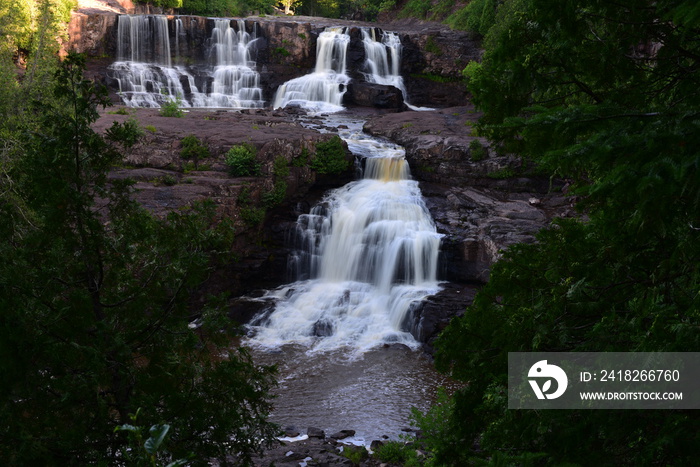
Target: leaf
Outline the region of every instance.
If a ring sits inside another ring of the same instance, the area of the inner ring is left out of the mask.
[[[544,384],[542,388],[542,393],[546,393],[549,389],[551,386],[551,380],[547,380]]]
[[[150,428],[149,432],[151,436],[144,444],[144,447],[149,454],[155,454],[162,444],[171,426],[167,424],[162,425],[154,425]]]
[[[119,426],[115,427],[114,432],[123,431],[127,431],[134,432],[138,433],[141,429],[142,428],[138,427],[128,424],[124,424]]]

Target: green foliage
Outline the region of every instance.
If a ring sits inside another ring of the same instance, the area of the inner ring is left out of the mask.
[[[124,462],[128,462],[129,465],[158,466],[158,459],[164,457],[164,445],[171,427],[167,424],[159,424],[151,426],[148,430],[148,438],[144,440],[146,428],[134,425],[137,421],[141,409],[137,409],[136,414],[129,414],[131,424],[124,424],[116,427],[114,432],[126,432],[128,436],[128,444],[121,450],[120,457]],[[187,459],[179,459],[172,462],[168,463],[168,467],[172,467],[186,465],[189,463]]]
[[[285,199],[288,186],[286,179],[290,174],[290,169],[287,160],[282,156],[275,157],[273,168],[273,189],[263,195],[263,203],[267,208],[271,208],[282,203]]]
[[[118,465],[123,463],[128,437],[114,429],[126,425],[137,408],[143,408],[138,419],[145,426],[156,426],[143,447],[162,462],[193,456],[197,461],[236,455],[242,464],[276,436],[276,427],[265,421],[271,407],[267,393],[274,384],[272,368],[255,366],[245,350],[232,350],[230,329],[221,299],[212,298],[194,308],[190,298],[218,263],[229,259],[233,232],[228,222],[214,223],[217,214],[211,202],[156,218],[131,199],[131,180],[107,180],[107,172],[122,158],[113,139],[122,137],[125,130],[116,123],[104,137],[90,128],[98,116],[97,107],[108,103],[106,92],[82,78],[83,60],[70,54],[56,74],[52,101],[37,102],[31,111],[41,119],[23,128],[25,137],[8,153],[0,199],[0,254],[4,260],[0,264],[0,370],[4,377],[0,395],[5,402],[0,407],[0,457],[6,465]],[[168,420],[168,455],[159,448],[164,436],[163,420]],[[6,122],[0,122],[0,131],[6,132]],[[189,326],[196,317],[196,331]]]
[[[113,111],[108,111],[107,113],[111,115],[128,115],[130,114],[128,109],[124,107],[123,107]]]
[[[496,15],[498,6],[504,2],[497,0],[473,0],[464,7],[459,10],[448,17],[445,22],[454,29],[470,31],[475,32],[483,36],[487,34],[489,30],[496,22]]]
[[[349,162],[346,157],[345,148],[342,141],[337,135],[331,139],[323,142],[316,143],[316,152],[312,159],[310,164],[311,168],[321,174],[340,174],[349,168]]]
[[[422,19],[427,19],[428,14],[430,11],[433,3],[429,0],[408,0],[401,11],[400,16],[403,17],[414,17]]]
[[[182,101],[178,96],[177,98],[166,101],[161,107],[159,111],[160,115],[164,117],[168,117],[181,118],[185,115],[181,107]]]
[[[409,467],[422,465],[418,458],[415,447],[411,444],[407,444],[399,441],[388,441],[378,448],[374,455],[377,458],[382,462],[396,465],[407,466]]]
[[[272,53],[279,56],[286,57],[292,54],[285,48],[283,47],[276,47],[276,48],[272,50]]]
[[[169,0],[172,1],[181,1],[182,5],[179,10],[180,13],[206,16],[229,17],[236,17],[247,16],[253,12],[265,13],[269,14],[273,12],[273,7],[279,2],[267,0],[241,0],[234,2],[227,0]]]
[[[481,161],[488,157],[488,151],[482,144],[478,139],[475,139],[470,142],[469,146],[470,152],[470,159],[475,162]]]
[[[190,159],[194,161],[196,167],[199,160],[207,158],[210,156],[210,152],[207,146],[206,147],[196,135],[186,135],[181,141],[181,149],[180,154],[183,159],[190,160]]]
[[[350,460],[354,465],[358,465],[364,460],[368,458],[369,456],[367,449],[363,446],[347,445],[343,446],[342,456]]]
[[[443,55],[443,51],[434,39],[433,36],[428,36],[425,46],[425,50],[438,56],[439,56]]]
[[[116,125],[110,128],[108,134],[111,140],[119,142],[123,147],[127,149],[133,146],[143,137],[144,133],[138,121],[132,117],[130,117],[121,125]]]
[[[256,150],[254,146],[249,143],[244,143],[234,146],[227,152],[225,160],[230,174],[235,177],[252,176],[260,175],[260,165],[256,160]]]
[[[684,465],[695,461],[700,415],[690,411],[507,411],[507,352],[524,351],[700,351],[700,149],[700,94],[696,91],[700,73],[693,57],[700,54],[700,31],[695,27],[700,8],[696,2],[604,2],[587,0],[553,3],[542,0],[515,0],[502,3],[484,41],[486,50],[482,64],[468,66],[469,88],[483,115],[478,132],[528,158],[553,175],[569,179],[587,220],[561,220],[539,234],[537,243],[511,247],[491,270],[490,279],[467,312],[444,331],[437,344],[436,365],[468,384],[454,395],[454,407],[445,423],[452,443],[436,447],[435,457],[450,465],[467,465],[475,457],[519,464],[558,465],[567,463],[633,465]],[[478,439],[480,452],[465,448]]]

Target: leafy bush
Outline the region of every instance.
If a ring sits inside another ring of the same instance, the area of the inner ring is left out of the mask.
[[[198,160],[209,157],[210,153],[208,147],[203,144],[199,138],[194,135],[187,135],[181,141],[181,149],[180,154],[182,158],[187,160],[190,159],[194,160],[196,166]]]
[[[470,157],[472,161],[477,162],[482,160],[488,157],[488,151],[482,144],[478,139],[473,139],[469,144],[470,153]]]
[[[23,130],[26,137],[15,149],[12,171],[3,172],[3,186],[9,181],[13,190],[0,190],[0,249],[1,371],[4,376],[0,391],[4,403],[0,405],[0,457],[5,465],[155,465],[182,458],[210,459],[238,455],[238,465],[250,465],[252,455],[273,442],[278,428],[265,420],[272,406],[267,395],[274,384],[274,369],[255,364],[245,349],[231,350],[232,334],[222,298],[210,298],[193,308],[192,293],[200,288],[215,266],[229,261],[233,229],[226,220],[213,224],[217,212],[212,201],[193,205],[187,210],[176,210],[163,217],[153,215],[131,198],[133,181],[107,178],[112,166],[123,159],[112,139],[125,134],[115,130],[105,136],[91,129],[98,116],[97,107],[109,104],[106,90],[83,78],[83,59],[70,53],[59,69],[47,100],[33,103],[28,117],[40,116]],[[127,461],[125,453],[140,455],[128,445],[128,433],[144,440],[148,464]],[[114,432],[130,422],[129,413],[142,406],[139,425],[154,428],[152,432]],[[167,433],[163,421],[169,421],[167,454],[159,449]],[[190,327],[194,315],[198,317],[197,331]],[[5,135],[5,121],[0,121],[0,135]]]
[[[177,98],[169,100],[162,105],[159,112],[161,116],[166,117],[172,117],[179,118],[183,117],[184,113],[180,107],[182,103],[181,99],[178,96]]]
[[[417,455],[415,447],[410,444],[398,441],[389,441],[380,446],[374,454],[381,462],[399,465],[406,467],[417,466],[421,465]]]
[[[346,153],[341,138],[336,136],[326,142],[320,142],[316,144],[316,153],[313,157],[310,164],[311,168],[321,174],[339,174],[348,169],[349,162],[346,158]]]
[[[256,176],[260,174],[260,165],[256,160],[256,150],[254,146],[249,143],[243,143],[232,147],[227,153],[225,161],[229,169],[229,174],[236,177],[249,176]]]
[[[426,19],[428,13],[431,9],[432,4],[430,0],[408,0],[401,12],[400,16],[405,17],[416,17],[422,19]]]
[[[498,5],[497,0],[474,0],[466,6],[448,17],[445,22],[455,29],[475,32],[483,36],[487,34],[490,28],[495,24]]]

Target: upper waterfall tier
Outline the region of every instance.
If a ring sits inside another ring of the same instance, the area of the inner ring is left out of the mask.
[[[181,19],[176,17],[170,21],[166,16],[123,15],[119,17],[117,59],[109,68],[111,77],[117,84],[120,96],[129,107],[161,107],[165,102],[176,101],[183,107],[261,108],[264,104],[259,75],[250,52],[256,45],[256,27],[249,33],[243,20],[216,19],[207,46],[209,58],[209,64],[198,66],[189,66],[185,64],[188,60],[180,55],[181,41],[188,36]],[[173,43],[174,54],[170,51]],[[173,54],[176,62],[173,66]]]

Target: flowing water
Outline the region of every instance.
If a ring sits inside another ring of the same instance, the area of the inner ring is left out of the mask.
[[[288,106],[298,106],[311,111],[328,113],[342,110],[342,98],[346,91],[350,78],[346,73],[346,57],[350,36],[346,33],[345,28],[331,27],[321,33],[317,41],[316,65],[313,73],[290,80],[279,87],[274,99],[273,108],[280,108]]]
[[[343,28],[327,28],[318,38],[315,71],[283,84],[276,94],[273,107],[298,106],[326,116],[322,126],[334,128],[357,157],[362,174],[358,180],[329,192],[321,203],[299,218],[293,237],[295,247],[288,261],[294,281],[269,292],[262,300],[273,305],[250,324],[250,336],[244,341],[259,363],[279,365],[280,386],[272,419],[284,426],[294,425],[302,432],[311,425],[330,432],[346,429],[357,430],[355,441],[366,444],[385,435],[395,439],[409,422],[411,408],[427,409],[438,387],[450,383],[436,372],[409,331],[413,306],[441,289],[436,274],[441,239],[423,201],[417,182],[411,179],[403,148],[362,133],[362,121],[342,112],[342,99],[350,80],[346,68],[346,54],[350,38]],[[262,106],[258,77],[249,50],[256,37],[247,34],[243,21],[216,19],[210,41],[213,66],[205,70],[206,79],[179,64],[181,43],[187,37],[178,17],[173,24],[174,61],[166,16],[121,16],[119,20],[119,58],[111,67],[127,106],[157,107],[179,97],[183,106],[252,108]],[[395,34],[384,32],[378,41],[374,29],[363,30],[368,81],[393,85],[405,92],[400,73],[400,42]]]
[[[308,213],[299,217],[294,238],[296,247],[289,259],[289,268],[297,280],[268,293],[262,300],[274,303],[271,308],[250,324],[251,335],[244,343],[252,348],[258,362],[279,364],[281,383],[273,419],[284,426],[293,425],[301,429],[314,426],[328,430],[352,429],[357,431],[357,441],[367,443],[384,435],[395,438],[408,424],[411,406],[425,410],[433,399],[437,387],[450,383],[435,371],[419,349],[420,345],[407,330],[412,306],[441,289],[436,276],[440,237],[426,208],[416,181],[411,179],[402,147],[361,133],[362,122],[345,114],[325,116],[324,128],[333,127],[363,163],[362,178],[328,193],[323,201]]]
[[[169,102],[176,101],[182,107],[231,108],[261,108],[264,104],[256,64],[251,58],[251,49],[258,38],[247,32],[243,20],[216,19],[210,40],[211,65],[203,67],[189,67],[182,64],[180,55],[181,43],[186,37],[182,20],[175,17],[173,38],[175,63],[174,66],[168,18],[162,15],[120,15],[118,22],[118,43],[117,60],[109,67],[111,77],[118,83],[119,94],[126,105],[133,107],[160,107]]]

